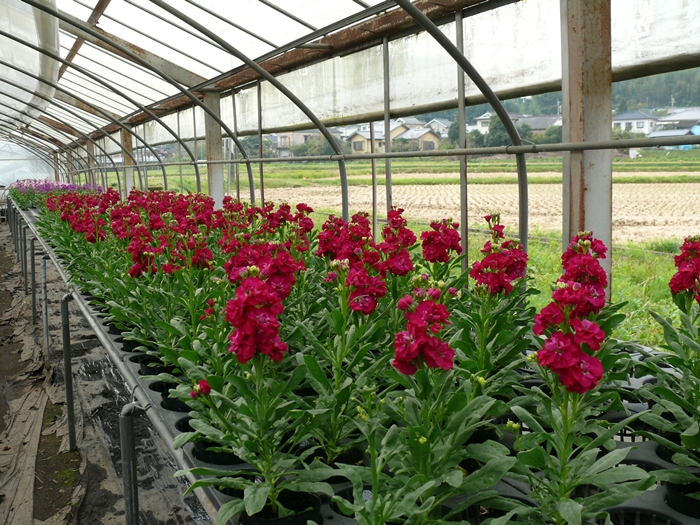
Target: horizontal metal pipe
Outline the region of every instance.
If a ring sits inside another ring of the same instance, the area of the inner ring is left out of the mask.
[[[653,139],[629,139],[588,142],[544,144],[474,148],[457,148],[446,150],[438,150],[411,152],[397,152],[337,155],[328,155],[297,157],[251,158],[247,160],[241,159],[228,159],[216,161],[198,161],[196,165],[219,164],[241,164],[262,162],[267,163],[322,161],[336,162],[340,160],[366,160],[382,158],[408,158],[491,155],[506,154],[513,155],[525,153],[535,154],[549,152],[583,151],[588,150],[643,148],[688,145],[700,145],[700,136],[684,136],[682,137],[669,137]],[[162,164],[166,166],[193,165],[193,162],[168,162]],[[159,166],[159,164],[139,164],[136,166]],[[87,170],[78,170],[82,172]]]

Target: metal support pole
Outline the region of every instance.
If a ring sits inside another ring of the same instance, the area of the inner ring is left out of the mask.
[[[135,410],[142,408],[137,403],[133,402],[124,406],[120,414],[119,423],[121,455],[122,459],[123,481],[125,505],[125,521],[126,525],[139,525],[139,510],[138,491],[137,468],[135,445],[134,423],[133,418]]]
[[[29,228],[26,224],[23,228],[22,237],[22,271],[24,279],[24,293],[25,297],[29,293],[28,286],[28,268],[27,245],[27,237]]]
[[[18,210],[17,212],[16,210],[15,215],[16,220],[14,224],[15,226],[15,230],[14,241],[16,256],[16,262],[20,262],[20,258],[21,228],[20,226],[21,220]]]
[[[391,152],[390,106],[390,70],[389,47],[388,37],[384,35],[382,44],[383,58],[384,118],[384,153]],[[387,214],[393,206],[392,185],[392,162],[391,158],[386,158],[385,163],[385,176],[386,200]]]
[[[214,205],[215,209],[221,209],[225,193],[224,186],[224,165],[218,162],[223,160],[222,130],[218,123],[207,114],[205,114],[205,139],[206,157],[207,161],[212,163],[207,164],[208,193],[214,201]],[[217,91],[210,91],[208,90],[204,92],[204,103],[212,112],[220,118],[220,93]]]
[[[258,98],[257,103],[258,131],[258,142],[259,140],[258,149],[259,157],[263,159],[263,155],[262,114],[262,85],[260,80],[257,81],[257,96]],[[261,206],[265,206],[264,181],[264,163],[260,161],[259,166],[260,194]]]
[[[31,285],[31,290],[32,296],[31,300],[32,304],[32,324],[35,325],[37,324],[36,297],[36,288],[35,255],[35,237],[32,237],[30,243],[30,251]]]
[[[611,140],[612,130],[611,7],[611,0],[560,0],[562,34],[562,113],[563,119],[562,142],[582,142]],[[572,236],[583,230],[591,231],[609,247],[612,242],[612,152],[608,150],[564,153],[563,158],[563,249],[567,246]],[[610,279],[612,260],[610,256],[600,261]],[[609,298],[610,290],[609,286],[606,292]]]
[[[468,209],[467,156],[459,156],[459,162],[460,184],[460,211],[461,245],[463,254],[468,254],[469,235],[468,230],[468,222],[469,218]],[[461,67],[458,66],[458,125],[459,127],[458,148],[467,148],[466,139],[465,89],[465,74]],[[456,41],[457,47],[460,53],[464,53],[463,20],[461,9],[455,14],[456,36]],[[461,265],[463,273],[468,270],[468,257],[465,256],[462,260]]]
[[[73,299],[72,294],[69,292],[62,297],[61,302],[62,334],[63,338],[64,374],[66,397],[66,402],[68,419],[69,441],[69,449],[73,451],[77,450],[73,391],[71,358],[70,337],[68,302]]]
[[[372,185],[372,229],[375,243],[378,239],[379,234],[378,229],[378,209],[377,180],[376,159],[371,159]],[[375,153],[375,145],[374,122],[369,122],[370,142],[370,152]]]
[[[41,258],[42,293],[42,316],[43,324],[44,346],[44,353],[45,367],[47,371],[50,366],[50,359],[49,355],[50,349],[49,325],[48,314],[48,304],[47,281],[47,272],[46,261],[51,258],[46,254]]]

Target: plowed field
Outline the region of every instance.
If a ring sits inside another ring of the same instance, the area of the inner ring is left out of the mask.
[[[613,189],[613,239],[617,242],[624,242],[664,238],[682,238],[688,235],[700,233],[700,183],[655,183],[651,184],[614,184]],[[425,221],[446,217],[459,218],[459,185],[401,185],[393,187],[393,203],[406,210],[405,216],[410,219]],[[518,199],[517,186],[513,184],[483,185],[471,184],[468,190],[468,202],[469,224],[477,223],[484,214],[500,211],[503,222],[512,233],[517,231]],[[560,184],[539,184],[529,186],[529,212],[531,229],[560,230],[562,221],[562,188]],[[286,201],[290,203],[304,202],[320,210],[341,210],[340,189],[335,187],[267,188],[264,197],[275,202]],[[349,190],[351,211],[363,210],[371,212],[372,200],[371,187],[352,186]],[[385,209],[385,189],[381,185],[378,189],[379,210]]]

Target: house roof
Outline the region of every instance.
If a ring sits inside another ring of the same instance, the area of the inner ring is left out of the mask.
[[[476,118],[477,121],[490,119],[493,116],[497,114],[495,113],[487,112],[482,115]],[[508,114],[511,119],[512,120],[516,120],[524,117],[528,117],[531,115],[527,115],[516,113],[512,113],[508,112]]]
[[[430,125],[430,124],[434,122],[442,125],[449,128],[453,122],[449,120],[442,118],[434,118],[426,124],[425,125],[426,127]]]
[[[658,119],[659,123],[675,123],[685,121],[692,121],[696,122],[700,120],[700,109],[689,109],[684,111],[661,117]]]
[[[673,129],[671,130],[666,130],[656,131],[649,134],[646,138],[652,138],[669,137],[691,135],[690,129]]]
[[[415,140],[424,136],[427,134],[432,134],[439,138],[437,134],[429,128],[412,128],[408,130],[395,137],[397,139]]]
[[[527,124],[532,130],[545,130],[549,127],[556,125],[562,126],[562,119],[561,115],[546,115],[548,116],[526,117],[519,118],[514,121],[517,127]]]
[[[408,126],[422,126],[426,123],[425,122],[420,120],[415,117],[404,117],[397,119],[398,122],[404,124]]]
[[[628,111],[614,115],[612,118],[613,121],[632,120],[641,120],[645,119],[658,120],[662,120],[657,117],[648,113],[638,110]]]

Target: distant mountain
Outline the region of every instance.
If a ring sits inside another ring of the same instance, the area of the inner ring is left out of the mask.
[[[613,108],[619,112],[639,109],[666,108],[672,105],[676,107],[700,107],[700,68],[686,70],[656,75],[613,83]],[[502,101],[509,112],[536,116],[557,114],[558,105],[561,101],[561,92],[555,92],[524,98],[520,98]],[[489,103],[466,107],[467,122],[473,125],[475,118],[491,110]],[[457,121],[457,109],[420,115],[422,120],[428,121],[434,118],[446,118],[452,121]]]

